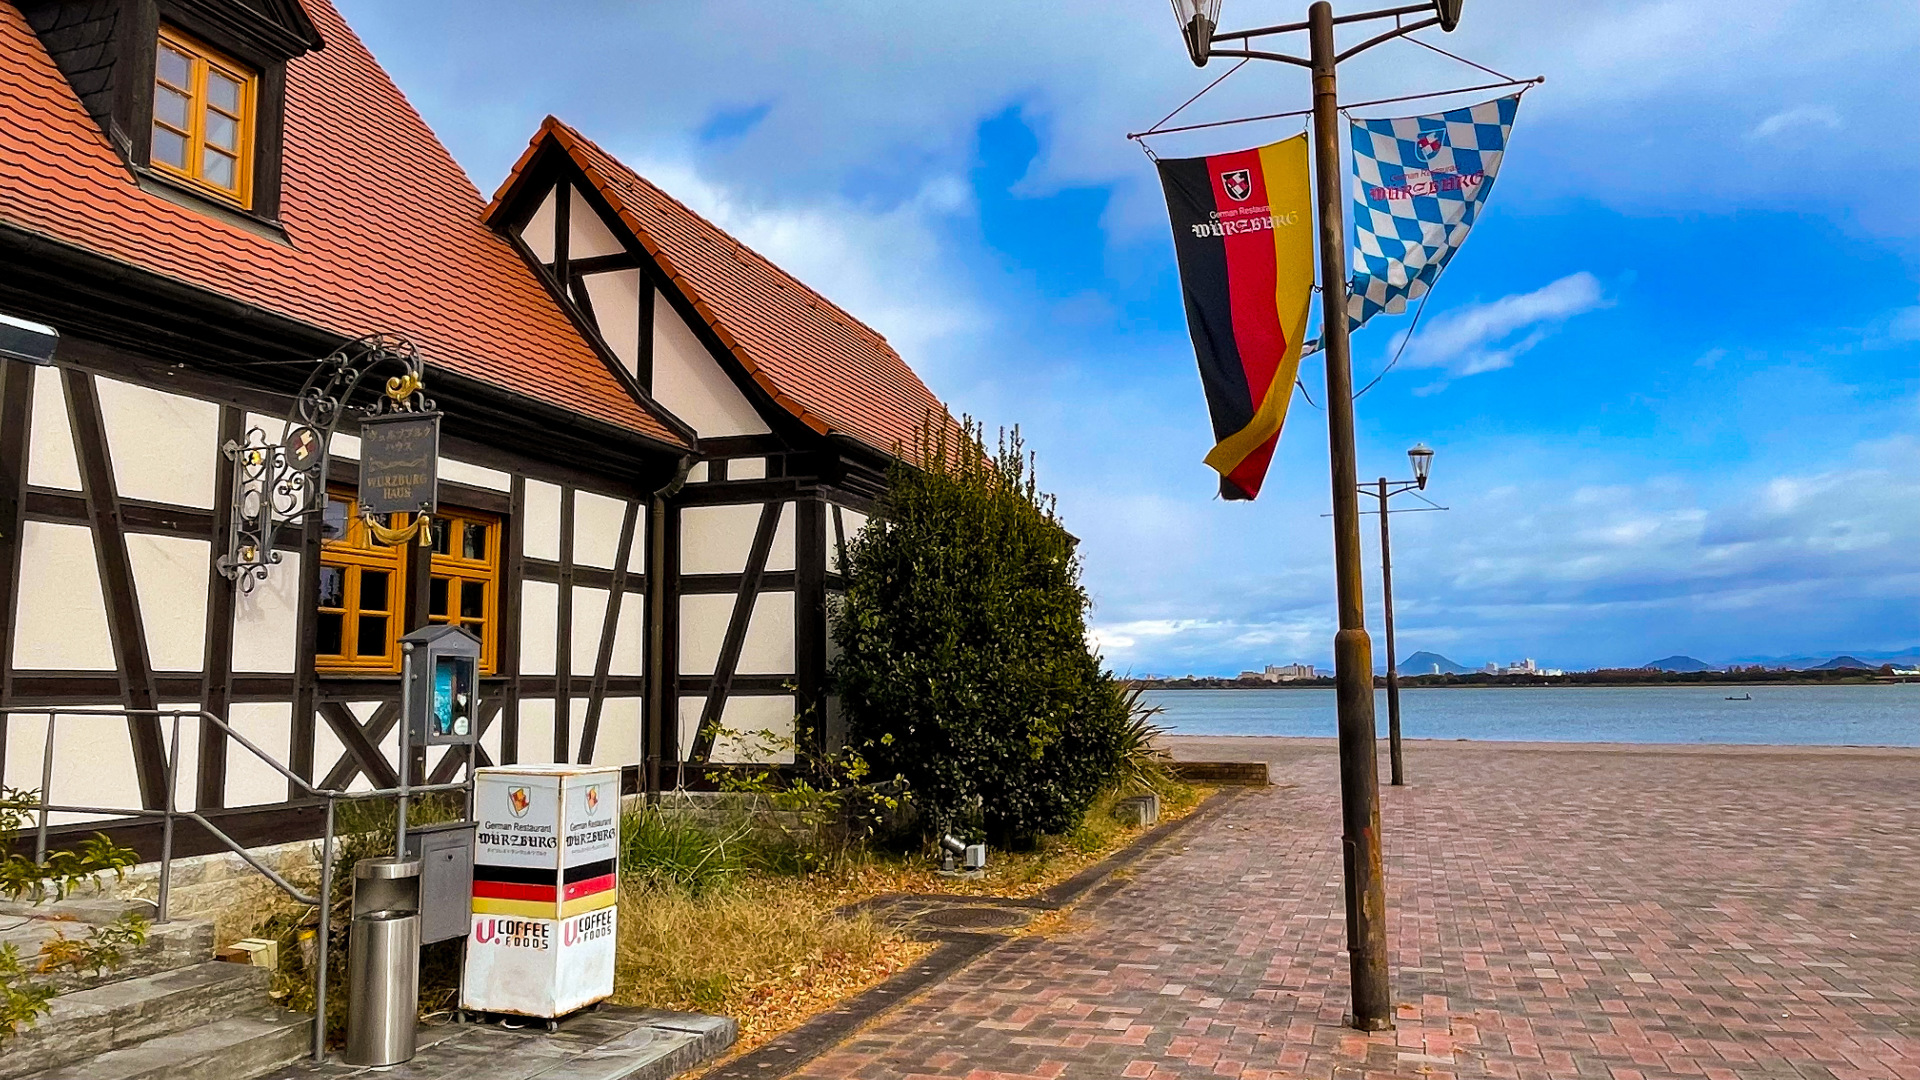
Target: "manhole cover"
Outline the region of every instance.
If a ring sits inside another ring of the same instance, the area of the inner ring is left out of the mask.
[[[930,910],[919,916],[918,921],[923,924],[936,927],[959,929],[986,928],[1002,928],[1024,925],[1030,920],[1030,914],[1024,911],[985,907],[954,907]]]

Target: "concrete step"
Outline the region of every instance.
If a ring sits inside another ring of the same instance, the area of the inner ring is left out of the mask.
[[[158,1037],[38,1074],[41,1080],[249,1080],[299,1059],[310,1049],[312,1017],[266,1007]]]
[[[14,902],[0,902],[0,943],[15,945],[24,965],[36,964],[42,944],[58,935],[82,941],[93,927],[107,924],[128,911],[151,917],[152,906],[137,902],[69,900],[36,905]],[[204,962],[212,957],[215,927],[209,922],[182,920],[149,926],[147,940],[140,947],[127,950],[122,963],[109,972],[63,972],[41,978],[64,994]]]
[[[206,962],[113,982],[55,997],[50,1012],[12,1041],[0,1057],[0,1080],[39,1075],[45,1071],[99,1054],[259,1009],[265,1002],[270,975],[263,969],[232,963]]]

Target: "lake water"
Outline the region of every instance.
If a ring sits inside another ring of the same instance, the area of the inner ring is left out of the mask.
[[[1920,746],[1920,683],[1845,686],[1402,688],[1402,730],[1404,738],[1540,741]],[[1333,689],[1148,690],[1145,699],[1166,709],[1156,720],[1172,734],[1211,735],[1335,736],[1335,695]],[[1388,734],[1385,690],[1376,691],[1376,710],[1381,738]],[[1751,694],[1751,701],[1727,701],[1729,695]]]

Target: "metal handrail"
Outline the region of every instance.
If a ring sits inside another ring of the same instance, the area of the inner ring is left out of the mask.
[[[405,801],[413,795],[445,791],[472,791],[472,780],[442,784],[408,785],[408,745],[403,741],[399,786],[358,791],[315,787],[237,731],[223,719],[204,710],[123,709],[37,707],[0,709],[0,716],[47,716],[40,786],[38,793],[35,862],[45,862],[51,813],[71,813],[162,820],[162,839],[156,916],[159,923],[170,922],[170,892],[175,818],[192,820],[298,903],[318,907],[319,923],[314,977],[315,1005],[312,1052],[315,1062],[325,1061],[328,956],[331,937],[335,814],[337,802],[392,797]],[[323,828],[319,896],[305,894],[199,812],[176,808],[182,719],[193,718],[212,725],[309,796],[325,803],[325,823]],[[161,809],[83,806],[49,803],[58,716],[124,719],[142,717],[172,721],[163,805]]]

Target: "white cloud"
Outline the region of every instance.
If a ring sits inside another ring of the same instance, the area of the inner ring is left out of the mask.
[[[1840,115],[1831,106],[1808,106],[1804,105],[1776,113],[1762,120],[1749,134],[1750,139],[1769,139],[1791,129],[1813,126],[1823,127],[1829,130],[1839,130],[1843,125]]]
[[[1467,305],[1441,314],[1416,335],[1405,360],[1409,367],[1439,368],[1456,378],[1507,368],[1519,356],[1553,333],[1565,320],[1609,304],[1593,274],[1581,270],[1531,292],[1506,296],[1494,301]]]

